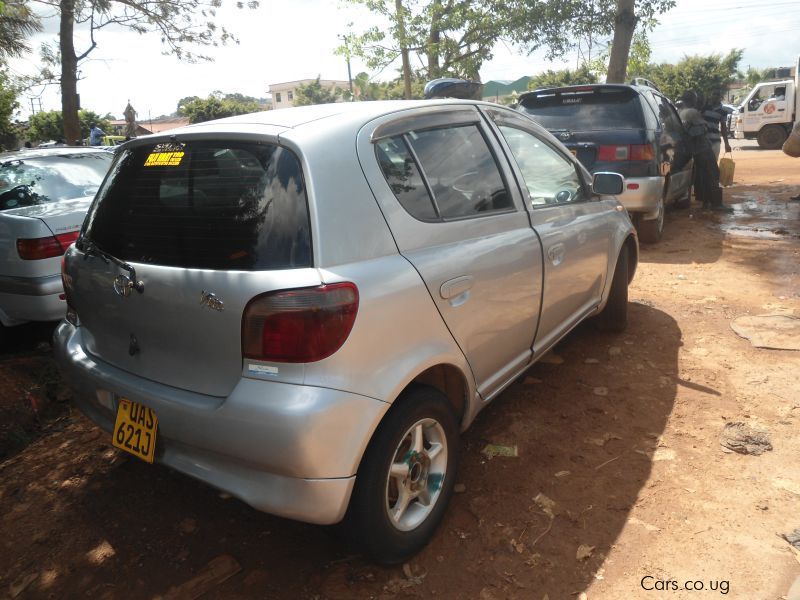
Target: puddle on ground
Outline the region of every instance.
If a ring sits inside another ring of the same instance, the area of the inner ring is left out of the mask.
[[[737,190],[729,195],[730,203],[734,210],[733,214],[723,218],[719,226],[722,231],[731,235],[763,239],[782,239],[794,237],[800,237],[800,201],[794,201],[787,199],[791,194],[800,191],[786,189],[779,199],[774,194],[758,190],[750,192]]]

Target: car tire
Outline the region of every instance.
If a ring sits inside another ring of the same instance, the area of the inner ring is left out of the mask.
[[[639,234],[640,241],[647,243],[656,243],[661,240],[663,233],[665,217],[665,211],[664,200],[663,196],[659,199],[658,206],[658,215],[655,219],[643,220],[640,214],[637,219],[636,227]]]
[[[623,245],[616,263],[608,300],[605,307],[598,317],[597,322],[599,328],[604,331],[619,333],[624,331],[627,326],[628,291],[629,279],[629,256],[627,246]]]
[[[452,406],[446,397],[436,389],[426,386],[415,386],[406,391],[395,403],[371,440],[359,469],[349,507],[340,531],[355,549],[368,559],[381,564],[396,564],[406,561],[428,543],[442,519],[453,492],[458,460],[459,427]]]
[[[759,147],[772,150],[776,149],[780,149],[787,138],[788,134],[782,126],[778,125],[769,125],[762,128],[758,133],[757,140]]]

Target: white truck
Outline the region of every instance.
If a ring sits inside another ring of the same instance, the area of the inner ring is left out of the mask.
[[[792,129],[794,123],[800,116],[800,56],[794,68],[794,75],[781,79],[760,82],[754,87],[731,117],[735,139],[756,139],[760,147],[767,149],[780,149]],[[791,70],[783,69],[788,74]]]

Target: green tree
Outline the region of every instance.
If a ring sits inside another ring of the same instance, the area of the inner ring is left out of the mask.
[[[0,62],[11,56],[20,56],[30,49],[27,43],[27,38],[34,33],[41,30],[41,25],[37,16],[32,12],[27,4],[17,0],[0,1]]]
[[[61,111],[44,111],[32,115],[29,120],[29,137],[35,141],[41,142],[64,139],[64,120]],[[89,137],[90,124],[94,123],[106,133],[110,133],[110,124],[107,119],[90,110],[81,109],[79,113],[79,121],[80,141]]]
[[[367,8],[384,19],[388,26],[375,26],[359,34],[347,36],[348,45],[337,49],[341,53],[349,52],[364,59],[371,69],[385,68],[401,55],[404,50],[416,54],[422,66],[417,75],[423,79],[450,76],[477,79],[483,62],[492,58],[492,50],[498,40],[507,40],[528,52],[545,47],[549,58],[561,56],[576,47],[581,37],[589,34],[597,38],[610,35],[615,31],[617,0],[563,0],[546,2],[527,0],[348,0]],[[675,6],[675,0],[635,0],[635,24],[653,24],[657,15]]]
[[[125,28],[140,34],[154,33],[159,35],[165,52],[186,61],[211,60],[209,56],[197,53],[198,48],[236,42],[235,36],[224,27],[218,26],[214,21],[223,0],[183,0],[179,2],[172,0],[36,0],[58,12],[60,22],[58,51],[50,47],[42,53],[48,67],[60,67],[60,82],[64,120],[64,134],[67,141],[73,143],[79,139],[80,122],[78,116],[77,74],[79,66],[98,46],[98,32],[109,27],[113,29]],[[76,51],[75,34],[75,24],[89,24],[89,45],[84,49]],[[259,0],[237,0],[237,7],[257,8]]]
[[[226,94],[218,91],[213,93],[204,99],[197,97],[188,97],[181,100],[178,105],[178,114],[189,118],[191,123],[198,123],[226,117],[262,111],[266,109],[254,98],[238,94]]]
[[[686,56],[676,64],[663,63],[659,64],[650,64],[642,75],[654,82],[664,94],[673,99],[678,99],[685,90],[694,90],[702,94],[704,98],[709,98],[713,93],[724,91],[727,85],[735,79],[738,65],[742,58],[743,50],[733,49],[727,55],[713,54],[705,56]]]
[[[19,106],[18,99],[18,95],[20,90],[18,84],[14,82],[6,71],[0,68],[0,148],[10,148],[16,145],[17,133],[12,121],[13,115]]]
[[[597,75],[592,71],[588,65],[583,65],[575,70],[566,69],[554,71],[550,70],[532,77],[528,84],[528,89],[532,90],[541,88],[596,83],[598,80]]]
[[[320,104],[333,103],[342,97],[342,91],[335,87],[332,89],[323,87],[320,82],[320,75],[313,82],[299,85],[295,91],[294,106],[300,106]]]

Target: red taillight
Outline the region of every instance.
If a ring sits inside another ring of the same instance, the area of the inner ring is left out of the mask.
[[[646,144],[642,145],[624,145],[598,146],[597,160],[603,162],[611,162],[628,160],[641,161],[653,160],[654,156],[654,151],[652,145]]]
[[[27,238],[17,239],[17,248],[19,256],[24,260],[36,260],[56,257],[63,255],[71,244],[75,242],[79,234],[78,231],[71,232],[42,238]]]
[[[641,161],[648,161],[654,159],[654,153],[653,146],[649,144],[643,145],[630,145],[630,160]]]
[[[611,162],[628,160],[628,145],[624,146],[600,146],[598,149],[597,160],[603,162]]]
[[[301,363],[319,361],[335,353],[343,344],[352,330],[358,308],[358,290],[354,284],[347,282],[314,287],[272,292],[255,297],[246,305],[242,322],[242,351],[245,358],[274,362]]]

